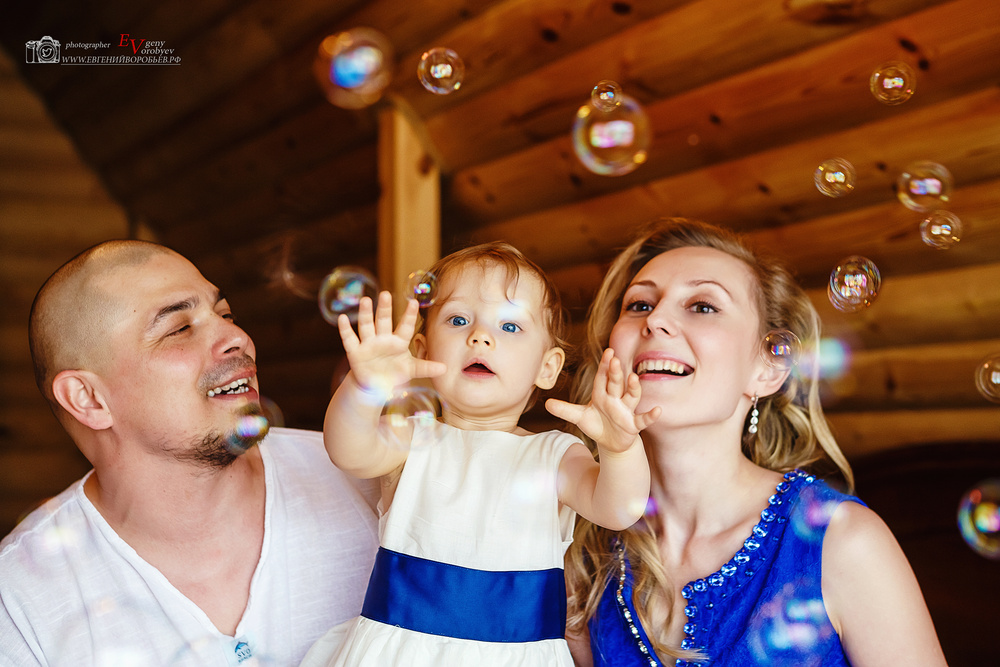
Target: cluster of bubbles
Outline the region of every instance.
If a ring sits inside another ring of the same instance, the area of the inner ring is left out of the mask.
[[[892,61],[882,65],[871,74],[869,82],[870,89],[874,97],[880,102],[887,105],[896,105],[904,103],[912,97],[916,86],[916,77],[912,68],[906,63],[899,61]]]
[[[392,79],[395,65],[393,48],[389,40],[379,31],[365,27],[359,27],[327,36],[320,44],[313,65],[313,73],[329,102],[341,108],[358,109],[372,105],[379,100]],[[465,66],[458,54],[451,49],[436,47],[424,52],[419,61],[417,73],[422,86],[434,94],[444,95],[458,90],[464,78]]]
[[[770,599],[761,605],[750,620],[747,635],[749,648],[757,664],[772,667],[818,667],[822,662],[822,645],[833,637],[835,631],[827,616],[819,582],[802,577],[794,582],[787,583]]]
[[[817,189],[823,194],[830,197],[841,197],[851,192],[855,187],[856,174],[853,166],[848,160],[841,158],[831,158],[821,163],[815,171],[814,179]]]
[[[993,560],[1000,560],[1000,478],[992,478],[981,482],[966,492],[960,501],[957,514],[958,527],[964,540],[978,554]]]
[[[799,338],[792,332],[786,329],[774,329],[764,336],[761,357],[768,366],[781,370],[790,370],[798,361],[801,350],[801,344]]]
[[[832,305],[840,311],[848,313],[857,312],[872,305],[879,293],[881,285],[881,276],[877,267],[870,259],[857,255],[852,255],[840,261],[831,273],[828,285],[828,297]]]
[[[606,176],[617,176],[629,173],[645,162],[651,137],[649,122],[645,112],[636,100],[624,94],[617,83],[605,79],[592,88],[590,100],[578,109],[572,128],[573,148],[580,162],[593,173]]]

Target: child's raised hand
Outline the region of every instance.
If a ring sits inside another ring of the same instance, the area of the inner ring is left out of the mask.
[[[373,314],[372,300],[368,297],[362,298],[359,307],[357,336],[352,328],[348,316],[342,313],[338,318],[338,327],[355,382],[365,391],[377,392],[387,398],[394,387],[404,384],[415,378],[439,376],[447,370],[443,363],[415,358],[409,351],[409,345],[414,332],[419,305],[415,300],[409,300],[403,316],[396,329],[392,329],[392,298],[389,292],[384,291],[379,294],[377,309]]]
[[[546,400],[546,409],[555,416],[576,425],[604,451],[611,452],[625,451],[637,441],[639,433],[657,419],[661,411],[659,405],[646,413],[638,414],[634,413],[642,392],[638,378],[633,372],[625,373],[621,363],[610,348],[604,352],[596,374],[590,403],[586,406],[574,404],[556,399]]]

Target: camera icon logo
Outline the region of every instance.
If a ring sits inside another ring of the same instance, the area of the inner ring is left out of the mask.
[[[38,40],[30,40],[26,42],[26,63],[58,63],[60,60],[60,42],[54,39],[50,36],[45,36]]]

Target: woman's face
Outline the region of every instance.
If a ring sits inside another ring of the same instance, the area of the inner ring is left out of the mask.
[[[665,252],[655,257],[640,270],[626,290],[621,311],[610,337],[610,345],[624,365],[639,375],[643,396],[638,411],[646,411],[659,404],[664,411],[656,426],[703,425],[733,421],[741,428],[763,364],[760,360],[759,318],[753,293],[754,277],[749,267],[742,261],[722,251],[704,247],[684,247]]]

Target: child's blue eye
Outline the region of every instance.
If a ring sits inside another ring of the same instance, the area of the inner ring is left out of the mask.
[[[517,324],[509,322],[501,324],[501,329],[505,332],[511,333],[515,333],[521,329]]]
[[[462,316],[454,316],[447,321],[454,326],[462,326],[468,324],[468,320]]]

